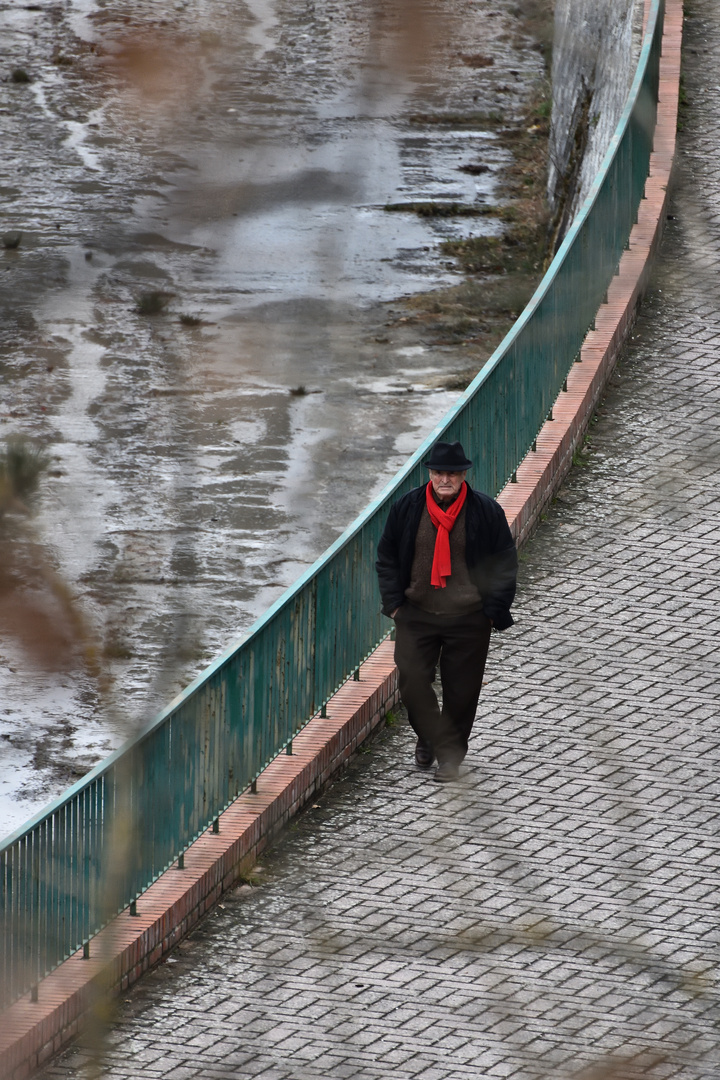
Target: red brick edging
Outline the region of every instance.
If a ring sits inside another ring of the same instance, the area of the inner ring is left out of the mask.
[[[293,754],[276,757],[258,779],[256,793],[244,793],[220,817],[220,833],[205,832],[186,852],[184,869],[171,868],[137,900],[137,916],[124,912],[91,942],[89,959],[78,952],[40,983],[37,1003],[25,996],[2,1015],[0,1030],[0,1079],[21,1080],[75,1036],[108,988],[119,993],[162,958],[235,883],[288,820],[320,791],[399,699],[391,643],[385,641],[361,667],[359,681],[349,680],[327,705],[328,718],[315,717],[293,742]],[[579,358],[554,406],[553,421],[543,425],[536,448],[517,469],[517,483],[508,484],[499,497],[519,544],[526,540],[567,473],[634,319],[662,233],[675,146],[682,32],[682,0],[667,0],[660,78],[660,105],[646,196],[619,268]]]

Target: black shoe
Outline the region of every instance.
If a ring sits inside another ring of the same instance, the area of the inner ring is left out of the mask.
[[[459,769],[458,765],[451,762],[440,762],[434,776],[434,780],[441,783],[446,783],[455,781],[459,779]]]
[[[431,748],[423,741],[418,739],[415,749],[415,761],[418,767],[425,769],[429,769],[432,765],[435,757]]]

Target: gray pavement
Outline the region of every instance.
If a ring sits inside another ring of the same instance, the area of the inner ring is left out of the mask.
[[[592,431],[587,467],[576,469],[525,555],[515,629],[494,641],[479,722],[461,784],[438,786],[410,765],[412,740],[403,721],[385,731],[266,859],[257,883],[237,890],[160,969],[143,981],[121,1006],[103,1073],[110,1078],[332,1080],[591,1077],[696,1080],[720,1077],[718,886],[720,882],[720,727],[717,708],[720,577],[720,105],[716,69],[720,46],[720,9],[710,0],[694,0],[686,35],[685,80],[691,108],[685,120],[674,203],[654,287]],[[76,1047],[44,1072],[47,1079],[78,1075],[86,1054]]]

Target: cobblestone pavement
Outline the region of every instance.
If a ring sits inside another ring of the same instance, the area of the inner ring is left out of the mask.
[[[715,70],[720,48],[720,8],[711,0],[694,0],[686,35],[685,80],[691,107],[685,119],[674,206],[654,287],[592,431],[587,468],[576,469],[525,556],[517,627],[495,642],[478,728],[460,785],[438,786],[410,765],[411,738],[403,723],[388,729],[268,856],[256,885],[244,885],[121,1005],[103,1072],[108,1078],[334,1080],[589,1077],[720,1078],[718,899],[720,840],[718,685],[720,493],[720,97]],[[46,1079],[78,1075],[86,1056],[76,1047],[45,1071]]]

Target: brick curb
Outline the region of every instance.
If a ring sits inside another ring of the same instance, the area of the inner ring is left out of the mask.
[[[5,1080],[22,1080],[75,1036],[109,987],[115,994],[123,991],[169,951],[243,874],[283,826],[326,785],[399,699],[391,642],[385,641],[361,667],[359,681],[349,680],[328,703],[328,718],[315,717],[293,742],[293,754],[278,756],[258,778],[256,793],[244,792],[220,817],[220,833],[205,832],[186,852],[184,869],[171,868],[138,899],[136,917],[124,912],[92,940],[90,958],[78,952],[40,983],[36,1004],[26,995],[3,1014],[0,1036],[0,1076]],[[667,0],[660,78],[660,99],[656,134],[644,201],[616,276],[568,380],[553,408],[554,420],[543,425],[536,448],[517,469],[517,483],[508,484],[499,497],[519,545],[526,541],[571,467],[573,454],[581,443],[636,314],[662,234],[675,147],[682,38],[682,0]]]

